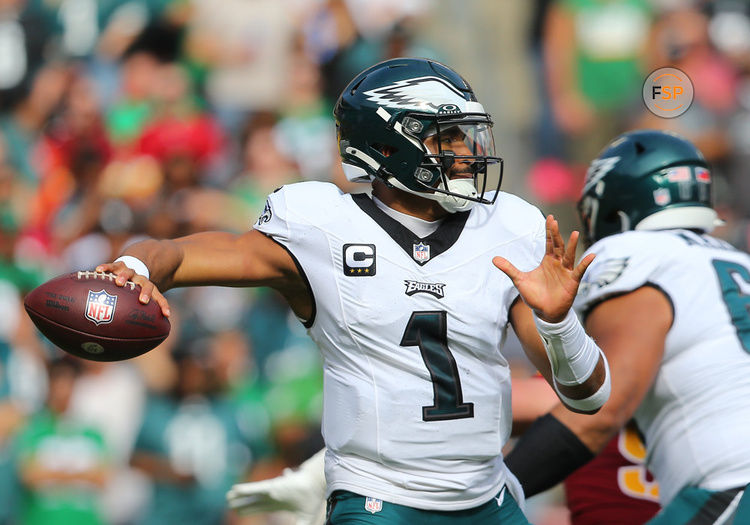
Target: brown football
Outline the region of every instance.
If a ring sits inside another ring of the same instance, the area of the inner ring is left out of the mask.
[[[79,271],[57,277],[48,281],[31,291],[24,300],[25,309],[39,330],[53,343],[70,354],[86,359],[98,361],[118,361],[132,358],[151,350],[162,342],[169,334],[170,323],[154,300],[145,305],[139,302],[140,287],[129,280],[123,287],[115,285],[115,274],[86,271]]]

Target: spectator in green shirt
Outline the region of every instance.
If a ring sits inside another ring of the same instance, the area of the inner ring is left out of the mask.
[[[75,382],[80,372],[79,364],[68,357],[52,361],[49,365],[49,387],[46,406],[33,416],[17,438],[15,455],[17,464],[17,470],[22,492],[17,522],[26,525],[104,525],[104,520],[100,508],[99,495],[109,476],[109,455],[103,438],[100,433],[92,428],[77,423],[65,416]]]

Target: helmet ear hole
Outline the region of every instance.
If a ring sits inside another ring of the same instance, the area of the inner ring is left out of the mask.
[[[612,210],[601,218],[603,223],[607,225],[607,230],[621,231],[623,224],[623,220],[622,216],[625,214],[620,210]]]
[[[639,141],[636,141],[635,144],[636,153],[639,155],[645,152],[646,150],[645,146]]]
[[[398,148],[393,146],[379,143],[371,143],[371,147],[380,153],[385,157],[390,157],[398,152]]]

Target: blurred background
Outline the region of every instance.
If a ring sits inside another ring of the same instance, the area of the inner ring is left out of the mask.
[[[560,219],[564,234],[579,227],[574,208],[587,163],[615,134],[635,127],[672,129],[695,141],[714,167],[715,203],[726,223],[717,235],[746,250],[750,241],[750,3],[739,0],[220,0],[0,0],[0,524],[288,524],[288,514],[240,518],[225,511],[224,494],[233,482],[274,476],[320,449],[321,376],[319,355],[281,298],[269,290],[202,288],[170,291],[173,332],[160,348],[127,363],[101,364],[67,358],[38,335],[22,308],[23,294],[53,276],[112,260],[127,244],[145,237],[171,237],[209,229],[245,231],[261,213],[266,195],[282,184],[303,180],[329,180],[347,191],[367,190],[347,183],[340,170],[331,111],[339,92],[357,72],[380,60],[398,56],[422,56],[442,60],[465,76],[494,119],[496,146],[506,163],[503,190],[519,194]],[[652,70],[666,66],[680,67],[694,81],[695,99],[687,113],[669,121],[649,114],[641,98],[642,83]],[[541,525],[567,524],[558,489],[530,501],[530,518]],[[532,373],[514,345],[507,349],[519,376]]]

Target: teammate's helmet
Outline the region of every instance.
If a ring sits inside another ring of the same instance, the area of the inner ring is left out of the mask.
[[[350,82],[337,101],[334,112],[343,167],[348,179],[361,182],[378,178],[399,189],[437,201],[450,212],[467,210],[476,202],[488,204],[493,203],[502,178],[502,159],[495,155],[490,117],[476,98],[470,86],[459,74],[441,63],[420,58],[396,58],[379,63],[362,72]],[[453,163],[468,164],[472,177],[449,179],[448,173]],[[486,190],[490,184],[495,193],[490,199]],[[425,143],[426,138],[434,146],[429,150]]]
[[[703,155],[693,144],[673,133],[651,130],[641,130],[623,134],[610,143],[589,165],[578,209],[588,241],[593,242],[609,235],[629,230],[655,230],[675,228],[697,229],[708,233],[720,222],[711,206],[711,175]]]

